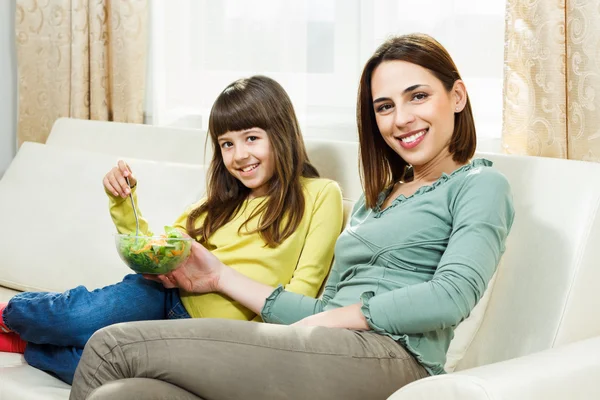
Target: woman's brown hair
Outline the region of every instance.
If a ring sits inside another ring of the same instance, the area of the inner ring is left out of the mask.
[[[367,62],[363,70],[360,81],[357,105],[357,118],[360,148],[359,158],[362,182],[367,207],[371,208],[375,207],[379,194],[389,185],[404,178],[409,164],[389,147],[383,139],[377,126],[373,105],[371,82],[373,73],[377,66],[386,61],[405,61],[425,68],[441,81],[446,90],[450,93],[456,81],[461,79],[455,64],[443,46],[430,36],[423,34],[411,34],[391,38],[382,44]],[[476,131],[470,102],[468,98],[463,110],[455,114],[454,129],[448,150],[457,163],[466,163],[473,156],[476,146]]]
[[[301,132],[291,100],[279,83],[265,76],[255,76],[235,81],[225,88],[215,101],[210,113],[208,130],[213,146],[213,155],[208,171],[207,200],[189,214],[187,221],[187,232],[194,237],[200,237],[202,242],[206,242],[213,233],[232,219],[240,209],[251,191],[229,173],[224,163],[217,138],[227,132],[258,128],[262,129],[267,133],[275,161],[273,176],[270,181],[266,197],[240,227],[240,231],[254,218],[259,218],[257,229],[246,233],[259,233],[268,247],[275,247],[280,244],[295,231],[303,218],[305,202],[300,177],[319,177],[318,172],[309,162]],[[206,214],[202,226],[196,228],[195,222],[202,214]]]

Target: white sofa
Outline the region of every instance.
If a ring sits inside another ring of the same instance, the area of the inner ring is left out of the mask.
[[[459,325],[449,351],[446,375],[427,378],[404,387],[389,398],[394,400],[413,399],[594,399],[600,397],[600,317],[595,313],[600,307],[600,291],[596,290],[600,275],[600,185],[594,183],[600,175],[600,165],[573,161],[485,154],[508,178],[514,191],[516,218],[500,268],[484,297],[469,318]],[[114,231],[107,210],[101,182],[102,175],[120,158],[127,158],[138,177],[140,206],[154,228],[170,223],[184,207],[201,196],[204,186],[204,132],[192,130],[63,119],[57,121],[46,145],[24,143],[0,183],[0,301],[5,301],[20,290],[46,290],[61,291],[82,283],[91,289],[120,280],[128,271],[116,254],[111,236]],[[69,386],[45,373],[27,366],[21,355],[0,353],[0,400],[68,399]],[[309,156],[322,175],[339,181],[349,208],[362,192],[357,170],[357,145],[353,143],[306,140]]]

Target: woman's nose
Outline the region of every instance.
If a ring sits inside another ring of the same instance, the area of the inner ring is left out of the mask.
[[[396,109],[394,121],[396,126],[401,128],[415,121],[415,117],[411,110],[407,108],[397,107]]]

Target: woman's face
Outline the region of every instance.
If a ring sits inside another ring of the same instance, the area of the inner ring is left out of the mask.
[[[385,142],[410,165],[421,166],[441,157],[451,156],[447,150],[453,133],[455,113],[461,111],[466,101],[466,94],[462,81],[457,81],[449,93],[440,81],[428,70],[418,65],[403,61],[385,61],[374,69],[371,81],[373,104],[377,125]]]

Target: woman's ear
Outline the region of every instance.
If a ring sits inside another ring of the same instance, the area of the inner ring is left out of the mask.
[[[467,100],[467,95],[466,88],[462,80],[457,80],[454,84],[452,91],[452,97],[454,108],[454,112],[457,113],[461,112],[464,108],[466,104]]]

